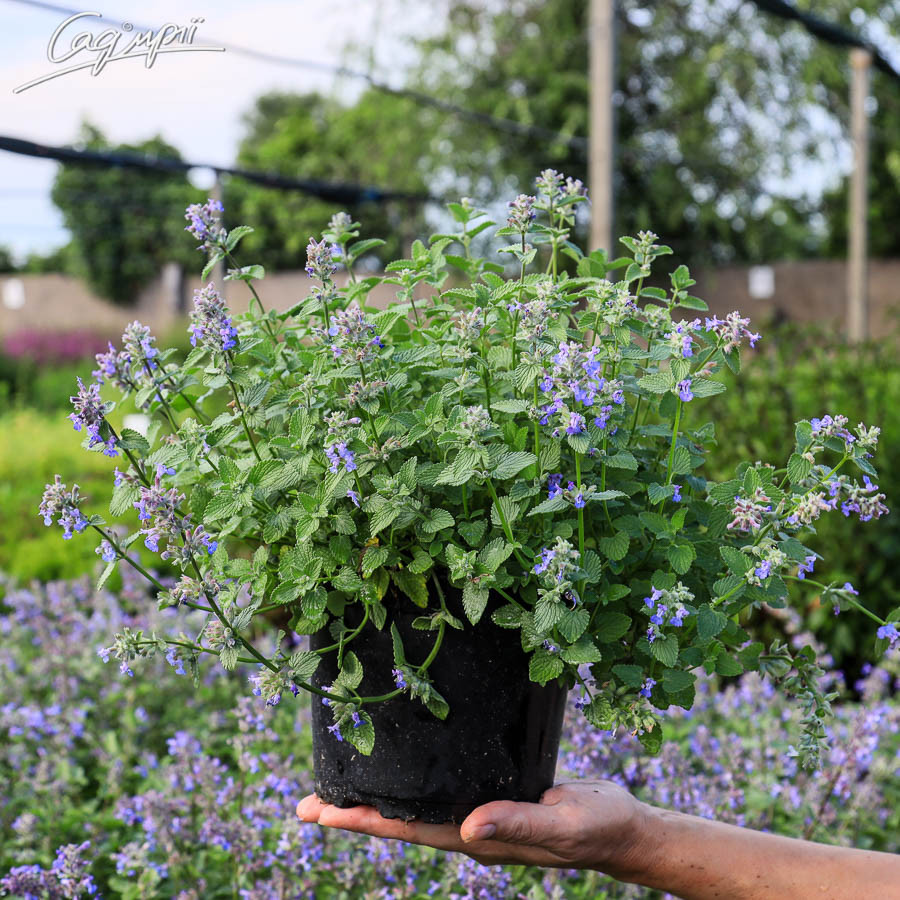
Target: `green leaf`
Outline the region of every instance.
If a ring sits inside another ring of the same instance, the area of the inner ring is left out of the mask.
[[[119,517],[134,509],[133,503],[138,500],[140,495],[140,489],[135,485],[131,485],[124,482],[113,490],[109,506],[109,511],[112,516]]]
[[[238,659],[238,651],[237,647],[227,646],[221,649],[219,653],[219,661],[226,670],[231,671],[236,667]]]
[[[736,657],[726,654],[721,654],[716,658],[715,671],[719,674],[728,677],[738,676],[744,672],[744,668],[741,662]]]
[[[631,617],[623,613],[614,611],[607,611],[599,614],[596,619],[592,630],[593,634],[600,643],[612,643],[624,636],[631,627],[632,621]]]
[[[427,607],[428,601],[427,581],[425,576],[421,574],[415,574],[407,570],[391,571],[391,577],[395,585],[418,606],[423,608]]]
[[[638,380],[638,385],[645,390],[652,393],[662,394],[672,389],[675,383],[671,374],[660,372],[646,375]]]
[[[652,533],[657,537],[671,534],[671,526],[669,520],[664,516],[658,513],[649,511],[641,511],[638,516],[642,524]]]
[[[356,727],[349,716],[341,725],[340,731],[345,740],[366,756],[371,755],[375,741],[375,732],[371,717],[367,712],[359,710],[360,724]]]
[[[551,595],[540,596],[534,607],[534,627],[540,633],[545,634],[550,632],[562,618],[566,608],[563,603]]]
[[[349,689],[354,690],[358,687],[362,680],[363,674],[363,667],[355,653],[352,651],[348,651],[344,655],[340,672],[335,680],[335,685]]]
[[[268,516],[265,522],[263,534],[263,540],[267,543],[273,543],[279,540],[286,534],[290,527],[293,518],[293,514],[291,510],[287,508],[281,507]]]
[[[752,558],[745,554],[735,548],[725,545],[720,548],[720,555],[731,571],[738,575],[743,575],[752,568],[754,564]]]
[[[367,578],[378,568],[386,562],[390,554],[389,548],[385,547],[369,547],[366,551],[362,559],[361,568],[363,576]]]
[[[706,604],[699,608],[697,615],[697,635],[701,642],[706,642],[717,636],[727,626],[728,620],[724,614]]]
[[[595,663],[602,661],[602,654],[588,635],[584,635],[575,643],[562,649],[561,656],[565,662],[575,665]]]
[[[647,752],[652,755],[656,755],[660,752],[663,742],[663,733],[661,723],[656,723],[652,729],[639,732],[638,737],[639,741]]]
[[[666,556],[672,567],[675,572],[682,575],[686,573],[690,568],[696,556],[696,551],[693,544],[689,542],[684,542],[671,545],[668,549]]]
[[[491,405],[491,410],[507,413],[514,413],[523,412],[527,409],[529,404],[525,400],[519,399],[504,399],[506,400],[493,401]]]
[[[421,525],[422,530],[428,533],[435,533],[445,528],[452,527],[455,521],[453,517],[447,510],[440,508],[434,508],[424,515]]]
[[[447,702],[430,684],[428,691],[424,699],[424,702],[429,711],[437,718],[442,721],[446,719],[450,708]]]
[[[694,685],[696,678],[694,674],[684,670],[668,668],[663,671],[661,679],[663,689],[668,694],[676,694]]]
[[[629,664],[620,664],[613,666],[612,671],[619,679],[626,686],[638,689],[642,686],[644,679],[644,671],[641,666]]]
[[[810,474],[812,470],[812,463],[803,456],[797,453],[793,453],[788,461],[787,470],[788,477],[791,484],[797,484],[804,481]]]
[[[478,554],[478,561],[486,570],[492,574],[496,572],[500,565],[506,561],[513,552],[513,547],[502,538],[498,537],[486,545]]]
[[[508,629],[519,628],[522,622],[523,609],[515,604],[510,603],[494,611],[491,617],[492,621],[500,627]]]
[[[254,229],[250,226],[245,225],[241,225],[229,230],[225,244],[226,250],[229,252],[233,251],[244,236],[253,233]]]
[[[702,398],[714,395],[725,391],[726,387],[724,383],[713,380],[699,377],[693,377],[691,385],[691,390],[695,398]]]
[[[690,454],[686,447],[682,446],[677,446],[673,454],[673,465],[672,469],[673,473],[677,475],[690,473],[692,469],[691,459]]]
[[[484,519],[480,519],[472,522],[460,522],[457,526],[457,530],[471,547],[476,547],[482,540],[487,529],[487,523]]]
[[[383,500],[383,498],[378,499],[382,499],[382,503],[374,508],[374,512],[370,514],[370,536],[374,537],[380,532],[391,525],[391,524],[401,513],[403,509],[400,505]]]
[[[564,663],[558,655],[542,648],[533,652],[529,665],[529,674],[530,680],[543,685],[559,676],[564,668]]]
[[[99,592],[105,584],[114,571],[118,562],[118,558],[117,558],[107,563],[98,579],[96,586],[96,590]]]
[[[498,460],[496,465],[490,473],[491,477],[500,480],[511,478],[529,466],[537,462],[537,457],[532,453],[524,451],[504,452]]]
[[[230,492],[221,492],[212,497],[204,512],[204,519],[209,522],[213,522],[229,518],[240,513],[243,508],[243,502],[239,500]]]
[[[463,588],[463,605],[466,616],[473,625],[479,621],[486,607],[489,596],[489,589],[479,585],[471,581],[467,581]]]
[[[293,676],[303,681],[309,682],[316,671],[321,660],[320,655],[313,651],[298,651],[290,657],[289,663]]]
[[[674,634],[669,634],[664,636],[660,636],[650,643],[650,652],[652,656],[664,665],[668,667],[674,667],[677,663],[679,647],[679,643],[677,638]]]
[[[560,511],[564,509],[569,508],[570,504],[563,496],[556,496],[551,498],[546,499],[529,511],[528,516],[550,513]]]
[[[628,535],[623,531],[618,531],[611,537],[607,537],[601,538],[598,542],[600,552],[609,559],[616,561],[622,560],[627,555],[630,541]]]
[[[562,636],[570,643],[577,641],[582,636],[588,625],[590,617],[588,612],[582,605],[574,609],[567,609],[562,617],[557,624],[557,629]]]
[[[611,468],[625,469],[631,471],[636,471],[638,467],[637,461],[633,454],[629,451],[622,450],[606,458],[604,461],[607,466]]]

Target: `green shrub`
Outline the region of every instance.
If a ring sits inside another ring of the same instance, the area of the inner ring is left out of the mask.
[[[710,478],[726,477],[741,459],[754,458],[765,450],[776,457],[789,452],[794,440],[794,421],[839,412],[854,422],[875,422],[883,428],[879,446],[879,483],[889,505],[900,495],[900,374],[895,338],[853,347],[815,327],[794,325],[768,330],[756,356],[747,361],[739,377],[728,377],[728,390],[710,400],[719,446],[715,459],[719,469]],[[817,532],[805,542],[819,553],[827,553],[836,578],[849,580],[867,599],[867,606],[883,616],[900,605],[900,519],[895,515],[885,516],[876,527],[854,527],[849,518],[836,515],[822,517],[816,524]],[[859,621],[833,615],[831,607],[813,602],[808,623],[826,642],[838,665],[856,672],[863,663],[869,645],[858,639]]]

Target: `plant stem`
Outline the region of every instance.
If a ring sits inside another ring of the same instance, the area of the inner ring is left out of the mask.
[[[515,543],[510,526],[491,479],[488,476],[486,483],[495,505],[505,534],[508,540],[511,544]],[[530,570],[530,565],[522,556],[517,548],[514,548],[514,553],[517,559],[526,571]]]
[[[244,410],[240,402],[237,390],[233,381],[229,378],[227,378],[234,400],[236,406],[239,412],[245,433],[250,443],[254,455],[258,461],[262,461],[253,436],[250,430],[244,414]]]
[[[584,509],[583,506],[578,509],[578,527],[580,560],[583,561],[584,557]],[[582,493],[581,460],[582,456],[581,452],[575,452],[575,464],[577,487],[579,493]]]

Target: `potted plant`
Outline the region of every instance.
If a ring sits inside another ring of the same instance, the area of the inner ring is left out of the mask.
[[[706,310],[684,265],[671,272],[667,289],[651,278],[653,263],[671,251],[648,232],[624,240],[627,256],[585,255],[569,240],[583,186],[548,169],[536,181],[536,195],[515,198],[490,260],[474,253],[495,225],[468,198],[448,206],[456,230],[412,245],[411,258],[388,264],[383,275],[358,276],[354,265],[381,242],[360,239],[357,223],[340,213],[308,248],[309,296],[284,313],[265,309],[255,288],[263,268],[239,265],[234,256],[248,226],[225,231],[215,201],[188,208],[189,230],[207,256],[203,281],[219,262],[253,294],[250,313],[232,317],[213,283],[196,292],[190,327],[193,350],[180,362],[137,322],[127,328],[121,348],[98,355],[94,383],[78,386],[71,417],[89,449],[120,457],[110,509],[114,516],[135,511],[139,528],[127,536],[81,512],[77,487],[49,484],[40,509],[47,525],[57,519],[66,537],[90,529],[101,535],[102,581],[123,561],[154,583],[161,605],[203,610],[208,620],[201,632],[174,640],[136,631],[119,633],[109,649],[129,675],[133,660],[159,652],[196,675],[202,658],[214,657],[227,669],[252,664],[251,689],[268,705],[304,689],[313,695],[317,787],[323,799],[340,804],[372,802],[386,815],[457,821],[481,801],[503,797],[535,800],[552,781],[566,691],[576,688],[576,705],[598,729],[630,729],[653,751],[664,740],[660,710],[691,706],[699,670],[726,678],[752,669],[775,679],[805,707],[798,752],[809,766],[818,760],[831,694],[822,694],[814,652],[753,640],[757,611],[788,603],[788,580],[804,581],[837,610],[863,609],[852,586],[812,580],[818,558],[800,539],[822,513],[835,510],[867,520],[887,512],[870,460],[879,431],[829,414],[797,424],[795,448],[783,465],[743,461],[732,480],[713,484],[703,477],[704,458],[716,444],[715,425],[702,419],[702,399],[725,389],[716,373],[739,369],[741,344],[759,340],[742,316],[688,318]],[[100,385],[115,387],[153,417],[148,435],[113,428]],[[168,562],[180,577],[165,585],[129,549],[136,540]],[[887,622],[866,611],[883,646],[898,639],[895,613]],[[395,299],[381,310],[367,301],[377,285],[389,285]],[[264,625],[274,615],[284,624],[273,644]]]

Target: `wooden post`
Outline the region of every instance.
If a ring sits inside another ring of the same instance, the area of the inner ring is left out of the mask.
[[[589,58],[590,62],[589,83],[589,163],[588,184],[591,201],[591,223],[589,251],[601,248],[606,250],[610,259],[616,256],[613,219],[614,213],[613,179],[614,155],[614,113],[613,106],[615,46],[614,37],[614,0],[591,0],[589,31]]]
[[[869,85],[872,56],[868,50],[855,48],[850,51],[850,60],[852,72],[851,93],[851,135],[853,158],[849,196],[847,306],[847,336],[852,343],[866,340],[869,334],[868,311],[868,270],[867,185],[868,177],[869,135],[866,104],[869,93]]]

